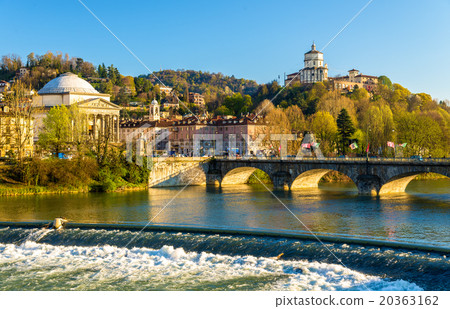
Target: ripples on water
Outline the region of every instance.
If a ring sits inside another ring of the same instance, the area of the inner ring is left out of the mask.
[[[0,230],[0,290],[274,290],[418,290],[450,290],[450,260],[443,255],[412,251],[338,244],[326,245],[346,266],[338,265],[337,260],[320,243],[280,238],[209,235],[186,233],[137,232],[126,231],[69,229],[62,231],[44,231],[36,229],[6,228]],[[362,197],[346,185],[335,184],[319,189],[276,193],[309,229],[320,235],[346,236],[450,247],[448,224],[450,220],[449,180],[412,182],[409,193],[377,197]],[[263,187],[242,185],[221,188],[187,187],[153,222],[159,224],[185,225],[253,230],[270,229],[301,232],[306,229]],[[162,188],[141,192],[133,192],[118,194],[88,194],[31,196],[0,198],[0,221],[27,221],[50,220],[58,216],[65,216],[76,222],[105,223],[146,223],[161,210],[180,188]],[[282,260],[269,258],[284,252]]]
[[[449,288],[448,283],[450,260],[442,255],[348,245],[327,244],[328,248],[341,259],[346,267],[339,265],[327,249],[315,242],[291,240],[282,238],[209,235],[186,233],[145,232],[141,233],[115,230],[87,230],[73,229],[58,231],[16,228],[0,229],[0,289],[5,290],[239,290],[417,290],[425,289],[444,290]],[[270,258],[280,253],[285,253],[281,261]],[[125,247],[132,238],[133,243]]]
[[[51,220],[58,216],[64,216],[75,222],[98,223],[135,223],[144,224],[159,214],[152,223],[161,224],[175,224],[210,227],[221,227],[239,229],[270,229],[294,231],[306,231],[305,227],[299,222],[262,186],[237,185],[220,188],[188,187],[182,192],[160,214],[161,210],[181,188],[160,188],[152,189],[147,192],[134,192],[101,194],[45,195],[0,198],[0,221],[30,221]],[[411,193],[406,193],[376,197],[358,196],[353,186],[345,184],[328,184],[320,189],[294,190],[290,192],[276,191],[277,195],[311,231],[321,234],[350,236],[361,238],[366,237],[376,239],[450,247],[448,224],[450,220],[450,179],[412,182],[408,187]]]

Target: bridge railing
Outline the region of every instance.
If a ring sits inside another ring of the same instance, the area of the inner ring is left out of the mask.
[[[386,163],[393,162],[391,163],[398,162],[430,163],[450,163],[450,158],[424,158],[420,159],[410,158],[384,158],[368,157],[370,158],[362,157],[325,157],[321,158],[313,157],[283,157],[285,158],[274,156],[242,157],[230,158],[226,156],[215,156],[214,158],[218,159],[241,160],[253,160],[257,161],[259,160],[282,161],[316,161],[339,162],[388,162]]]

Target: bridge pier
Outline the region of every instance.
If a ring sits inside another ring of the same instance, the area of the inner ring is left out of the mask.
[[[291,175],[287,172],[280,171],[273,173],[271,177],[273,184],[273,189],[276,190],[290,190],[291,179]]]
[[[222,183],[222,179],[223,179],[222,175],[220,171],[214,170],[215,171],[211,171],[206,174],[206,185],[209,186],[216,186],[221,187]]]
[[[363,175],[359,175],[356,180],[356,184],[358,189],[358,193],[361,195],[378,195],[380,191],[381,187],[381,181],[379,177],[375,175],[369,175],[365,174]]]

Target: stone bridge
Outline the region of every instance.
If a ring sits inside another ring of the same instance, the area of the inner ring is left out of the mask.
[[[326,158],[322,159],[311,158],[305,159],[271,159],[267,158],[249,159],[239,159],[217,158],[210,159],[200,158],[164,158],[155,160],[149,182],[149,186],[168,186],[201,185],[201,184],[222,186],[222,185],[246,183],[251,174],[257,169],[264,171],[271,179],[275,190],[285,189],[290,190],[301,188],[316,188],[321,178],[330,171],[337,171],[349,177],[356,185],[360,194],[378,194],[403,192],[410,181],[420,174],[431,172],[450,177],[450,159],[426,159],[422,161],[405,159]]]

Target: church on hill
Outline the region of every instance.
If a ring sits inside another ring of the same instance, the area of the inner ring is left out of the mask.
[[[323,53],[317,50],[314,41],[310,50],[304,54],[304,67],[298,72],[287,75],[285,81],[285,85],[298,81],[303,84],[313,83],[320,82],[328,80],[328,66],[324,62]]]
[[[361,74],[358,70],[354,69],[348,71],[348,75],[336,77],[328,77],[328,66],[324,62],[323,53],[317,50],[314,42],[310,50],[304,54],[304,67],[298,72],[287,75],[285,81],[285,85],[288,86],[298,82],[302,84],[312,84],[318,82],[329,81],[330,85],[333,89],[345,92],[352,91],[357,88],[364,88],[369,92],[373,91],[378,83],[378,77],[374,76]]]
[[[119,128],[120,106],[110,102],[110,95],[100,93],[87,82],[71,72],[62,74],[49,82],[39,91],[34,103],[38,106],[43,106],[46,112],[52,107],[60,105],[64,105],[68,106],[76,104],[83,116],[81,120],[89,135],[95,138],[108,135],[111,142],[119,142]],[[42,122],[37,119],[36,137],[38,136]],[[41,117],[46,117],[44,112]]]

